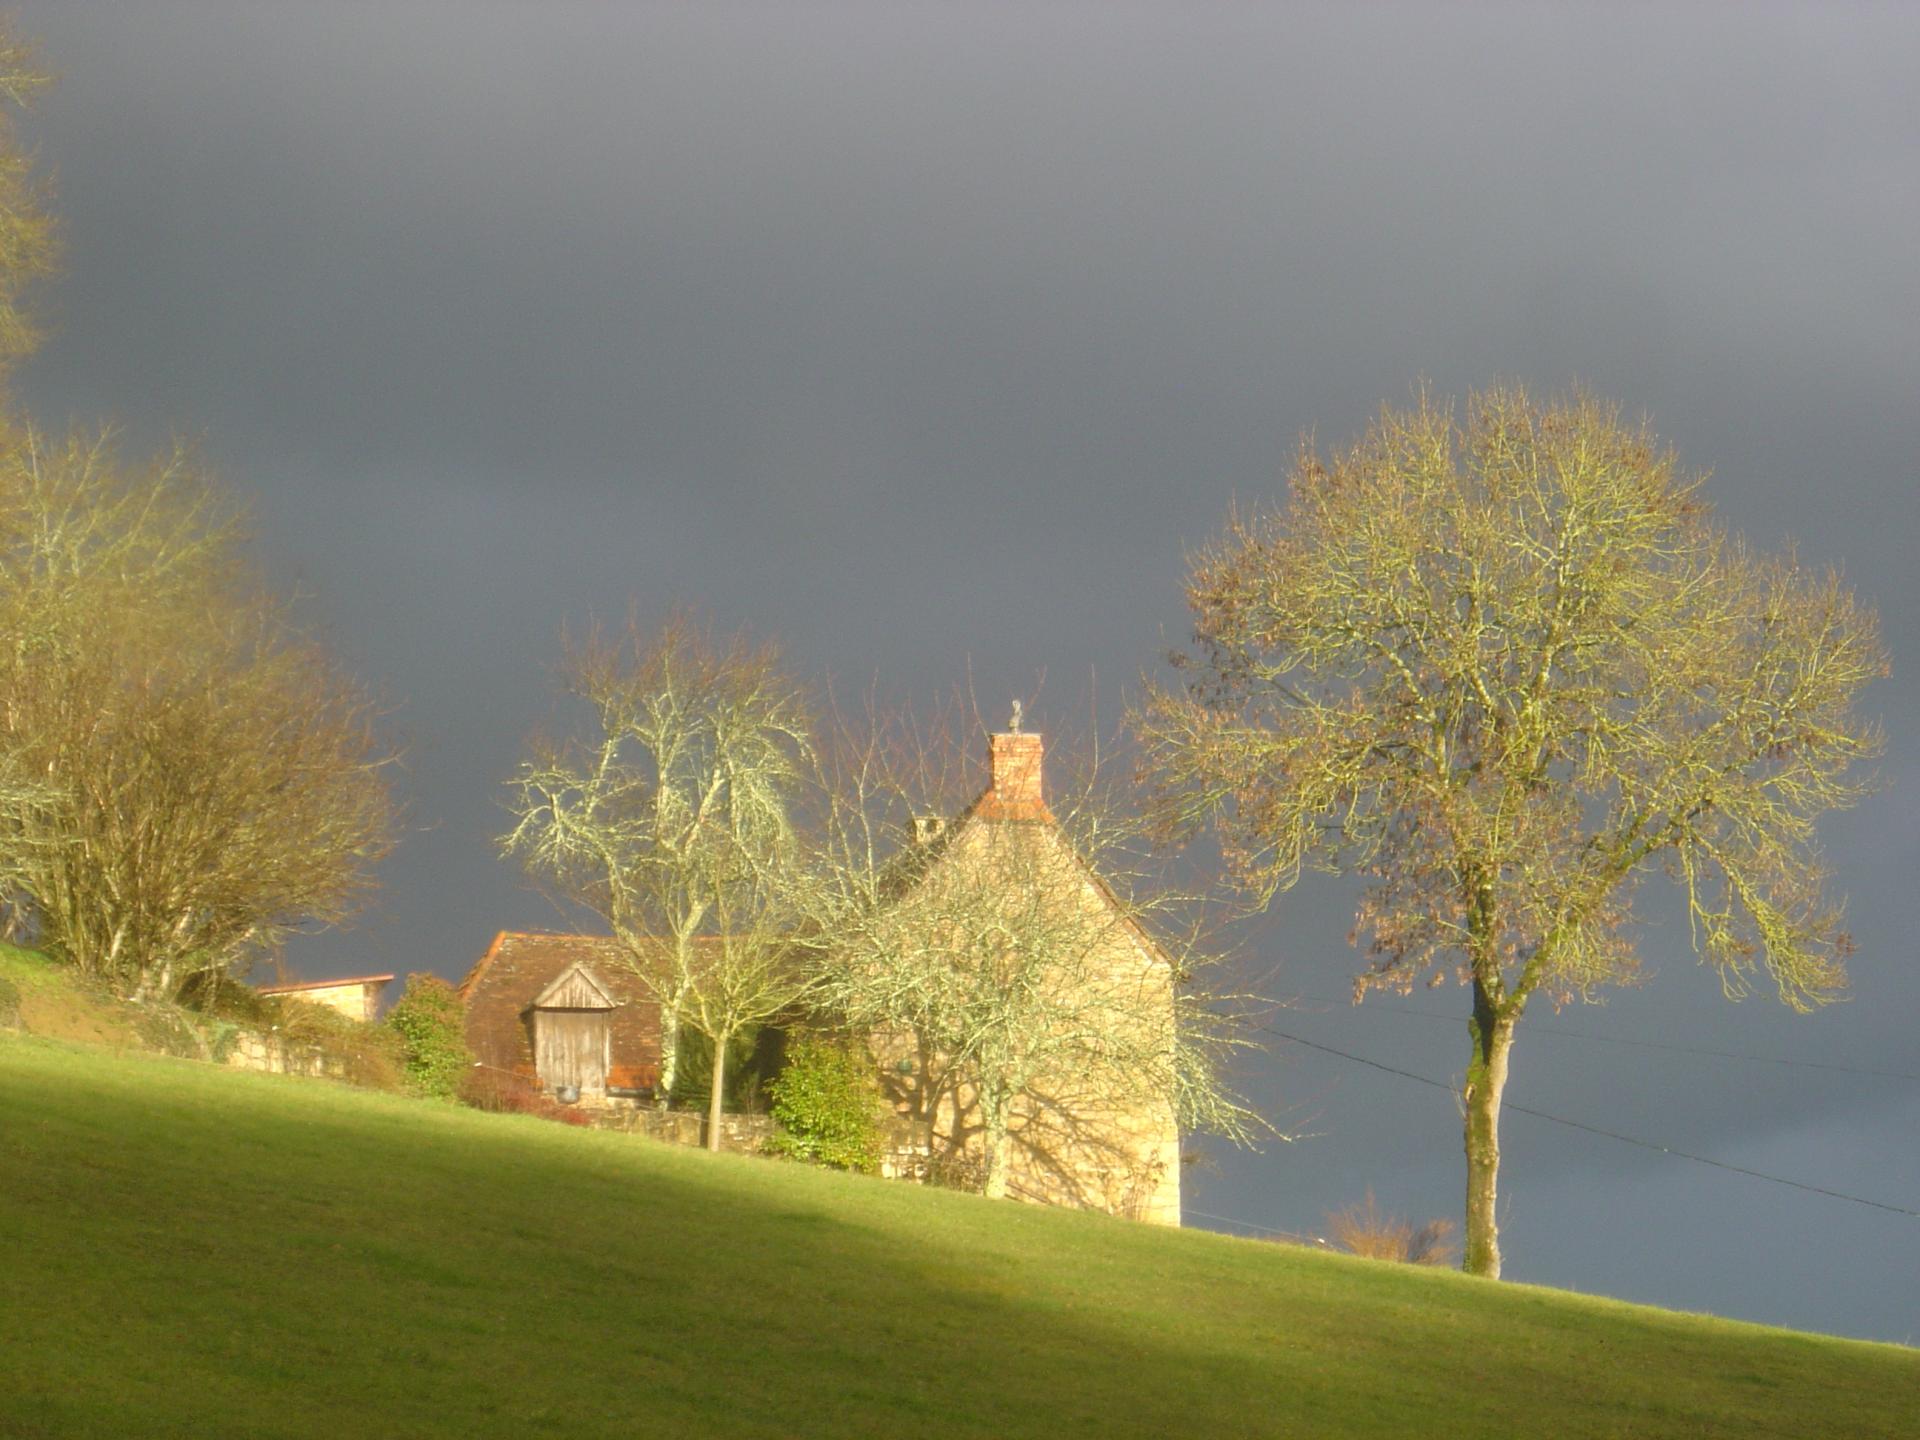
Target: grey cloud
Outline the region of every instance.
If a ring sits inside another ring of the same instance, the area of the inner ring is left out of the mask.
[[[1446,393],[1513,376],[1548,389],[1583,380],[1655,426],[1702,468],[1730,524],[1846,573],[1884,612],[1897,669],[1879,691],[1896,787],[1826,832],[1860,937],[1855,1003],[1803,1020],[1761,998],[1728,1007],[1670,919],[1648,935],[1655,979],[1555,1023],[1624,1036],[1911,1071],[1916,1006],[1915,660],[1916,358],[1920,23],[1898,8],[989,7],[28,6],[21,20],[64,76],[32,127],[59,176],[72,276],[50,297],[59,335],[19,382],[38,417],[118,416],[137,445],[184,427],[257,509],[274,566],[306,588],[344,655],[402,706],[412,823],[377,909],[357,930],[301,943],[297,965],[461,970],[496,927],[558,922],[491,857],[499,782],[548,704],[544,676],[561,620],[692,600],[781,636],[806,673],[926,695],[972,673],[990,705],[1046,679],[1056,716],[1096,672],[1105,703],[1181,629],[1182,550],[1216,530],[1231,499],[1272,496],[1302,430],[1338,443],[1424,375]],[[1515,1119],[1511,1266],[1520,1277],[1898,1339],[1916,1243],[1876,1217]],[[1919,1207],[1912,1169],[1911,1086],[1523,1035],[1516,1100]],[[1276,1049],[1247,1081],[1320,1135],[1194,1177],[1196,1208],[1297,1231],[1371,1182],[1403,1210],[1455,1211],[1458,1142],[1449,1098],[1328,1057]],[[1256,934],[1299,991],[1339,996],[1351,963],[1340,887],[1303,886]],[[1465,1047],[1448,1025],[1366,1012],[1287,1015],[1304,1036],[1445,1079]],[[1832,1280],[1750,1263],[1758,1244],[1815,1258]]]

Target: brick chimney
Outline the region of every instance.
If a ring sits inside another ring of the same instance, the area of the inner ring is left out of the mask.
[[[990,734],[990,793],[998,807],[1012,814],[1023,811],[1045,814],[1043,787],[1043,738],[1040,734],[1015,732]]]

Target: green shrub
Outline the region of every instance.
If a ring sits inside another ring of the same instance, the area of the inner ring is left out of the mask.
[[[202,970],[189,977],[179,988],[178,1003],[188,1009],[210,1017],[231,1022],[249,1028],[264,1030],[279,1022],[281,1005],[277,997],[262,994],[255,986],[224,970]]]
[[[401,1065],[409,1087],[418,1093],[439,1098],[454,1099],[474,1060],[464,1038],[465,1009],[454,987],[439,977],[424,973],[409,974],[405,991],[386,1018],[385,1027],[399,1039]]]
[[[836,1168],[871,1174],[878,1170],[883,1151],[882,1122],[884,1108],[875,1063],[863,1044],[803,1034],[789,1043],[787,1067],[771,1082],[772,1113],[782,1130],[767,1147],[774,1152]]]
[[[159,1003],[130,1007],[133,1027],[142,1048],[176,1058],[211,1059],[207,1044],[201,1035],[198,1016],[171,1004]]]
[[[729,1042],[724,1085],[723,1109],[730,1113],[767,1113],[767,1085],[785,1059],[784,1032],[773,1026],[754,1026],[737,1033]],[[689,1026],[680,1031],[675,1082],[671,1094],[671,1108],[706,1112],[710,1100],[713,1041],[707,1036]]]
[[[404,1042],[400,1035],[386,1026],[356,1020],[328,1006],[289,996],[267,996],[262,1019],[269,1023],[247,1027],[272,1033],[292,1051],[313,1050],[337,1067],[338,1077],[365,1088],[395,1090],[411,1086],[404,1069]]]

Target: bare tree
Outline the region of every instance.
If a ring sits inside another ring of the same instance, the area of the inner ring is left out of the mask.
[[[633,974],[662,1007],[661,1095],[670,1093],[675,1079],[678,1027],[688,1021],[715,1038],[713,1104],[720,1102],[726,1035],[780,1007],[785,976],[771,929],[773,908],[798,851],[792,810],[811,752],[811,722],[801,690],[781,671],[777,649],[735,637],[720,644],[682,612],[651,634],[631,615],[615,637],[596,630],[580,645],[567,644],[561,675],[566,693],[584,703],[593,718],[589,736],[557,745],[540,739],[509,785],[515,824],[501,842],[502,852],[602,919],[620,942]]]
[[[192,976],[234,970],[275,949],[291,930],[345,919],[389,845],[391,812],[371,703],[259,584],[241,560],[237,519],[183,455],[134,472],[120,465],[105,439],[75,438],[58,447],[27,431],[0,434],[0,770],[0,835],[8,924],[49,951],[139,999],[171,999]]]
[[[816,899],[819,1003],[855,1028],[882,1036],[882,1059],[912,1074],[911,1098],[935,1154],[943,1116],[951,1125],[950,1148],[963,1152],[969,1111],[981,1138],[976,1182],[989,1197],[1006,1194],[1016,1126],[1022,1111],[1035,1132],[1049,1128],[1070,1142],[1109,1143],[1140,1116],[1160,1116],[1160,1134],[1178,1124],[1245,1138],[1253,1119],[1224,1087],[1218,1062],[1234,1042],[1202,986],[1208,960],[1186,892],[1170,886],[1096,764],[1050,804],[1040,795],[1039,735],[996,735],[1015,771],[1031,756],[1031,772],[978,793],[949,716],[928,726],[871,712],[864,726],[842,726]],[[963,812],[961,796],[980,794]]]
[[[1559,1004],[1637,975],[1631,904],[1637,879],[1659,865],[1682,887],[1697,949],[1736,998],[1764,971],[1785,1003],[1800,1011],[1827,1001],[1846,983],[1840,907],[1826,898],[1813,820],[1864,793],[1855,767],[1877,750],[1879,735],[1854,712],[1859,690],[1888,669],[1874,623],[1838,578],[1755,552],[1714,525],[1700,486],[1649,433],[1589,396],[1539,406],[1516,388],[1470,398],[1463,421],[1423,397],[1410,412],[1385,411],[1360,443],[1328,462],[1303,449],[1284,508],[1232,520],[1225,538],[1196,557],[1189,589],[1196,649],[1176,658],[1184,683],[1152,692],[1142,722],[1170,818],[1185,825],[1215,820],[1232,871],[1263,906],[1309,867],[1356,871],[1372,879],[1356,921],[1371,955],[1354,994],[1455,980],[1471,988],[1471,1051],[1464,1084],[1467,1184],[1465,1269],[1496,1277],[1501,1269],[1495,1218],[1499,1115],[1515,1028],[1536,993]]]
[[[47,206],[47,186],[34,175],[32,155],[21,146],[6,106],[24,110],[49,79],[39,70],[31,48],[15,40],[9,24],[0,24],[0,378],[9,364],[35,349],[41,333],[25,309],[25,299],[33,284],[54,272],[59,252],[58,227]]]
[[[812,977],[795,932],[804,909],[794,888],[801,883],[801,856],[792,849],[759,858],[720,878],[714,888],[713,933],[695,951],[696,957],[681,1016],[711,1041],[712,1053],[706,1138],[709,1150],[720,1150],[728,1045],[739,1033],[795,1012],[811,994]]]
[[[347,916],[389,841],[391,811],[367,698],[294,623],[241,560],[237,518],[180,453],[137,472],[121,465],[106,434],[50,445],[29,428],[0,421],[0,905],[8,928],[139,998],[171,999],[192,976],[232,970],[275,948],[290,930]],[[40,339],[23,305],[32,285],[52,271],[59,246],[45,192],[0,105],[0,375]],[[0,102],[22,107],[44,83],[27,51],[0,25]]]

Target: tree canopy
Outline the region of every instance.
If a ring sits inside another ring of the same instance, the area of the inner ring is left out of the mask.
[[[51,439],[15,413],[0,414],[0,910],[9,931],[139,997],[169,1000],[192,978],[243,967],[300,927],[337,921],[350,913],[391,837],[391,812],[370,697],[332,662],[246,562],[239,515],[190,456],[178,449],[147,465],[124,462],[107,431]],[[28,52],[0,27],[0,376],[40,338],[24,301],[57,259],[57,227],[9,115],[45,83]]]
[[[26,304],[31,287],[55,272],[60,252],[58,224],[49,208],[49,184],[35,173],[34,158],[20,141],[12,114],[25,108],[50,81],[38,65],[31,47],[15,39],[8,24],[0,21],[0,380],[13,362],[35,350],[42,335]]]
[[[680,612],[652,631],[633,617],[613,636],[596,629],[582,644],[566,644],[561,683],[591,717],[580,732],[559,742],[537,735],[509,787],[513,825],[500,847],[568,900],[600,916],[621,943],[630,970],[662,1006],[661,1093],[674,1087],[679,1026],[690,1020],[715,1040],[712,1101],[717,1118],[728,1037],[782,1009],[798,988],[785,900],[800,858],[794,810],[808,771],[813,725],[801,690],[782,671],[776,649],[737,636],[718,642],[690,615]]]
[[[55,955],[137,997],[171,1000],[194,975],[242,968],[301,927],[336,922],[352,913],[391,837],[391,808],[372,700],[303,632],[243,562],[238,517],[185,455],[128,467],[104,438],[76,436],[54,446],[29,429],[0,431],[0,873],[7,922]]]
[[[1837,576],[1759,551],[1716,524],[1701,485],[1654,436],[1590,394],[1540,403],[1516,387],[1471,396],[1462,414],[1423,395],[1409,410],[1386,409],[1360,441],[1329,459],[1303,448],[1284,504],[1232,518],[1225,536],[1195,557],[1189,588],[1195,645],[1175,657],[1179,682],[1152,688],[1141,721],[1164,816],[1179,827],[1214,822],[1231,872],[1263,904],[1312,868],[1368,877],[1354,932],[1368,955],[1354,992],[1457,981],[1471,987],[1473,1055],[1466,1082],[1469,1188],[1466,1268],[1498,1274],[1493,1208],[1498,1109],[1514,1025],[1536,993],[1562,1003],[1639,973],[1632,903],[1641,877],[1663,868],[1684,893],[1695,948],[1736,998],[1764,978],[1796,1010],[1824,1003],[1845,987],[1848,940],[1821,861],[1814,820],[1862,795],[1880,732],[1855,709],[1860,689],[1888,669],[1874,620]]]

